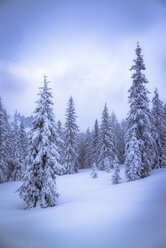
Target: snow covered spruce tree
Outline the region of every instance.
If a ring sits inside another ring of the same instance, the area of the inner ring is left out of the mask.
[[[112,167],[113,169],[113,164],[115,153],[114,149],[113,136],[110,129],[110,120],[108,112],[107,106],[105,103],[104,109],[102,115],[102,120],[100,128],[100,132],[99,151],[99,160],[98,167],[102,170],[106,170],[108,173]]]
[[[26,133],[23,121],[21,120],[19,128],[19,132],[20,144],[20,152],[21,160],[24,161],[25,161],[27,154],[27,150],[28,142],[27,133]]]
[[[124,122],[119,123],[116,117],[115,113],[112,112],[111,116],[110,117],[110,128],[112,132],[114,145],[115,149],[115,155],[116,153],[118,160],[119,158],[119,162],[123,164],[125,159],[124,160],[125,148],[125,144],[124,137],[125,131]],[[123,124],[123,128],[122,126]]]
[[[86,132],[84,146],[85,144],[85,162],[86,168],[91,168],[92,166],[92,135],[89,129],[89,127]]]
[[[6,131],[7,131],[5,127],[5,114],[1,101],[1,97],[0,100],[0,183],[6,182],[7,180],[7,171],[8,153],[8,149],[6,141],[7,135]]]
[[[126,173],[129,181],[135,180],[140,178],[141,173],[143,169],[142,165],[141,152],[139,143],[136,136],[136,131],[137,130],[133,129],[130,141],[130,148],[129,152],[126,157],[125,163],[126,167]]]
[[[78,131],[79,131],[78,127],[76,123],[76,116],[74,103],[72,97],[70,97],[67,108],[66,113],[65,132],[64,131],[65,149],[64,163],[65,173],[68,174],[72,174],[77,172],[78,168],[77,169],[78,155],[78,151],[77,147],[78,143]]]
[[[92,162],[96,164],[97,168],[98,167],[99,157],[98,159],[99,153],[99,146],[100,136],[99,127],[97,119],[95,120],[94,129],[92,135]]]
[[[123,120],[119,123],[118,134],[118,145],[119,143],[118,156],[119,162],[122,164],[124,164],[125,160],[125,142],[126,126],[126,122],[127,121]]]
[[[22,170],[24,166],[23,165],[24,161],[21,155],[21,150],[20,135],[19,125],[17,115],[17,111],[14,116],[13,128],[12,132],[13,144],[13,155],[12,153],[13,166],[14,166],[11,177],[11,180],[18,181],[16,180],[21,180],[22,176]]]
[[[126,130],[127,130],[125,139],[126,141],[126,160],[125,160],[127,176],[129,180],[133,180],[145,177],[149,175],[152,165],[152,153],[154,146],[154,142],[151,135],[151,119],[149,107],[148,91],[144,85],[148,82],[145,76],[142,72],[145,68],[145,66],[141,52],[142,50],[138,42],[137,44],[136,53],[136,58],[133,65],[130,70],[134,71],[132,75],[132,85],[129,91],[129,96],[130,110],[127,119],[127,126]],[[132,154],[138,154],[136,156]]]
[[[64,152],[65,148],[64,139],[64,129],[63,129],[61,121],[59,120],[57,123],[57,137],[55,142],[56,142],[58,150],[59,156],[58,155],[58,160],[60,167],[59,165],[59,170],[58,170],[55,172],[59,175],[61,175],[65,174],[64,161]]]
[[[78,139],[79,137],[78,142],[78,161],[79,169],[85,169],[86,167],[85,161],[86,159],[85,160],[86,156],[86,150],[85,139],[85,135],[84,133],[80,133]]]
[[[155,152],[155,162],[154,164],[155,168],[160,168],[166,166],[166,120],[163,103],[162,102],[159,98],[159,96],[157,88],[156,88],[154,92],[154,96],[152,100],[152,120],[153,126],[152,135],[154,139],[156,147]]]
[[[112,112],[110,116],[110,120],[109,121],[110,125],[109,125],[111,132],[112,136],[112,140],[115,151],[115,156],[117,155],[118,151],[118,140],[117,133],[118,129],[117,131],[118,122],[116,116],[114,112]]]
[[[48,207],[52,207],[56,205],[56,199],[58,195],[56,191],[55,172],[58,165],[57,158],[58,154],[56,144],[55,142],[56,138],[55,123],[52,105],[53,106],[51,89],[48,86],[48,82],[45,75],[43,85],[40,89],[39,94],[39,98],[36,109],[34,113],[34,118],[31,129],[30,134],[30,138],[28,155],[27,160],[27,167],[25,175],[24,174],[23,184],[18,190],[21,198],[25,201],[25,208],[30,208],[34,207],[38,204],[43,208]]]
[[[10,124],[8,120],[8,118],[6,110],[4,110],[4,127],[5,147],[5,159],[6,163],[5,170],[5,181],[10,181],[11,179],[11,175],[13,171],[14,166],[13,161],[13,145],[12,132]]]

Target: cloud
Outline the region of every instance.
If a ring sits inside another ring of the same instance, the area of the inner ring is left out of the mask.
[[[149,88],[152,93],[155,86],[158,86],[162,98],[165,102],[165,62],[166,40],[165,31],[166,17],[165,12],[166,8],[163,2],[155,0],[146,1],[120,0],[101,0],[69,1],[65,0],[59,1],[46,0],[26,1],[17,0],[13,1],[4,1],[0,9],[0,20],[1,24],[0,33],[1,37],[0,42],[0,88],[2,96],[10,113],[14,113],[15,108],[25,114],[31,114],[34,109],[37,96],[38,88],[43,78],[45,72],[51,82],[50,86],[53,88],[56,118],[61,119],[64,123],[64,114],[68,98],[73,95],[76,105],[76,109],[79,116],[79,125],[84,131],[89,125],[91,128],[96,117],[100,118],[104,103],[107,102],[110,110],[115,112],[119,118],[125,118],[128,109],[127,100],[127,91],[131,84],[131,73],[129,69],[135,56],[134,51],[137,41],[140,41],[142,47],[147,69],[146,75],[149,81]]]
[[[3,64],[1,61],[0,66],[0,91],[6,93],[4,92],[9,93],[20,94],[26,87],[26,85],[24,81],[21,82],[22,78],[21,79],[21,75],[18,74],[17,75],[15,70],[11,64]]]

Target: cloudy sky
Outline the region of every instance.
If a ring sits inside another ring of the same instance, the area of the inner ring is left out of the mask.
[[[0,95],[5,106],[8,111],[12,116],[16,109],[22,114],[29,115],[33,112],[37,95],[38,88],[41,84],[44,72],[47,75],[54,93],[55,111],[56,119],[60,119],[64,123],[64,115],[68,98],[72,95],[76,105],[76,110],[78,117],[78,123],[82,131],[93,126],[95,118],[100,118],[105,103],[106,101],[110,111],[114,111],[119,119],[125,118],[128,111],[127,99],[128,95],[127,91],[131,84],[131,73],[129,69],[135,56],[134,51],[138,40],[143,50],[147,72],[146,70],[146,75],[149,82],[148,86],[152,97],[155,86],[157,86],[162,100],[166,102],[166,0],[27,0],[0,0]]]

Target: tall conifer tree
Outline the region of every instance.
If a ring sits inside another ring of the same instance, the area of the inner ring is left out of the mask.
[[[95,120],[94,129],[92,135],[92,159],[93,163],[95,163],[98,168],[99,158],[99,150],[100,136],[100,132],[98,123],[97,119]]]
[[[65,174],[64,161],[65,150],[64,137],[64,129],[63,129],[61,121],[59,120],[57,123],[57,138],[55,142],[56,142],[58,150],[59,156],[58,155],[59,169],[58,168],[57,173],[58,175],[62,175]]]
[[[159,96],[157,88],[156,88],[154,92],[154,96],[152,100],[152,105],[153,103],[152,110],[152,117],[153,129],[152,134],[155,141],[156,148],[155,151],[155,168],[160,168],[166,166],[166,123],[165,121],[166,119],[164,111],[164,107],[162,102],[159,98]]]
[[[56,137],[55,122],[52,105],[53,106],[51,89],[48,86],[48,82],[45,75],[44,78],[43,87],[40,87],[39,98],[36,109],[34,113],[34,119],[32,124],[32,128],[30,134],[30,140],[28,156],[27,168],[26,172],[24,176],[23,185],[19,189],[20,197],[24,200],[25,204],[25,208],[30,208],[34,207],[38,204],[42,207],[51,207],[55,206],[58,195],[56,191],[55,172],[58,165],[58,155],[57,148],[55,143]]]
[[[21,159],[24,161],[25,161],[27,154],[27,150],[28,142],[27,133],[26,133],[23,121],[21,121],[20,124],[19,128],[20,144]]]
[[[1,101],[1,97],[0,99],[0,183],[2,183],[6,181],[6,169],[7,171],[6,162],[7,157],[6,150],[5,129],[5,118],[4,111]]]
[[[78,146],[78,165],[80,169],[85,169],[86,167],[86,162],[85,164],[86,160],[86,149],[85,138],[85,134],[81,134],[79,135]]]
[[[85,162],[86,168],[91,168],[93,162],[91,161],[93,160],[92,155],[92,135],[89,129],[89,127],[86,132],[85,139],[85,144],[84,142],[85,146]]]
[[[6,171],[5,173],[5,177],[7,181],[11,180],[12,178],[11,176],[14,168],[13,157],[13,146],[12,131],[11,126],[8,120],[8,116],[6,110],[4,110],[4,123],[5,139],[5,145],[6,149],[5,147],[6,167],[8,169],[4,171]]]
[[[78,151],[77,147],[78,143],[78,131],[79,131],[78,127],[76,123],[76,117],[74,102],[72,97],[70,97],[66,111],[65,134],[64,132],[65,138],[65,148],[64,165],[66,174],[72,174],[77,172],[78,168],[77,169],[78,157]]]
[[[113,164],[115,153],[114,149],[113,136],[110,129],[110,117],[109,117],[107,105],[105,103],[104,109],[102,115],[102,119],[100,129],[100,134],[99,153],[99,163],[98,165],[101,170],[105,170],[109,172],[112,167],[113,169]]]
[[[150,112],[149,107],[149,102],[148,95],[149,93],[145,86],[148,82],[145,76],[142,71],[145,71],[145,66],[141,52],[142,50],[138,42],[137,44],[136,53],[136,58],[134,61],[134,65],[130,68],[133,72],[132,77],[132,85],[129,91],[129,96],[130,110],[127,119],[126,147],[126,160],[125,160],[127,176],[128,176],[129,180],[132,180],[145,177],[149,175],[153,161],[152,160],[152,154],[154,143],[151,134],[151,128],[152,128]],[[138,154],[138,156],[132,156],[133,153]],[[132,167],[135,166],[135,168]]]
[[[11,179],[15,181],[20,180],[21,180],[22,177],[23,163],[24,162],[22,157],[21,154],[21,149],[22,149],[20,141],[20,135],[19,124],[17,114],[17,112],[15,112],[13,126],[12,134],[13,142],[13,155],[12,160],[13,158],[13,163],[14,167],[12,172]]]
[[[12,171],[13,171],[12,150],[12,145],[13,147],[11,133],[11,129],[10,125],[8,121],[8,117],[6,111],[3,107],[1,101],[1,97],[0,99],[0,183],[6,182],[10,180],[10,176]]]

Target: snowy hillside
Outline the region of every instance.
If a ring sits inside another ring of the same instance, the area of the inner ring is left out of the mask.
[[[61,176],[57,177],[57,181],[58,191],[61,195],[57,202],[57,206],[52,208],[42,209],[38,207],[28,210],[23,209],[24,203],[15,192],[20,184],[20,182],[13,182],[5,183],[0,185],[0,248],[96,248],[166,248],[166,169],[154,170],[149,177],[139,180],[131,182],[125,182],[124,170],[122,168],[121,173],[124,182],[117,185],[111,185],[111,179],[112,173],[108,173],[99,171],[97,180],[90,177],[90,170],[81,170],[78,174]]]

